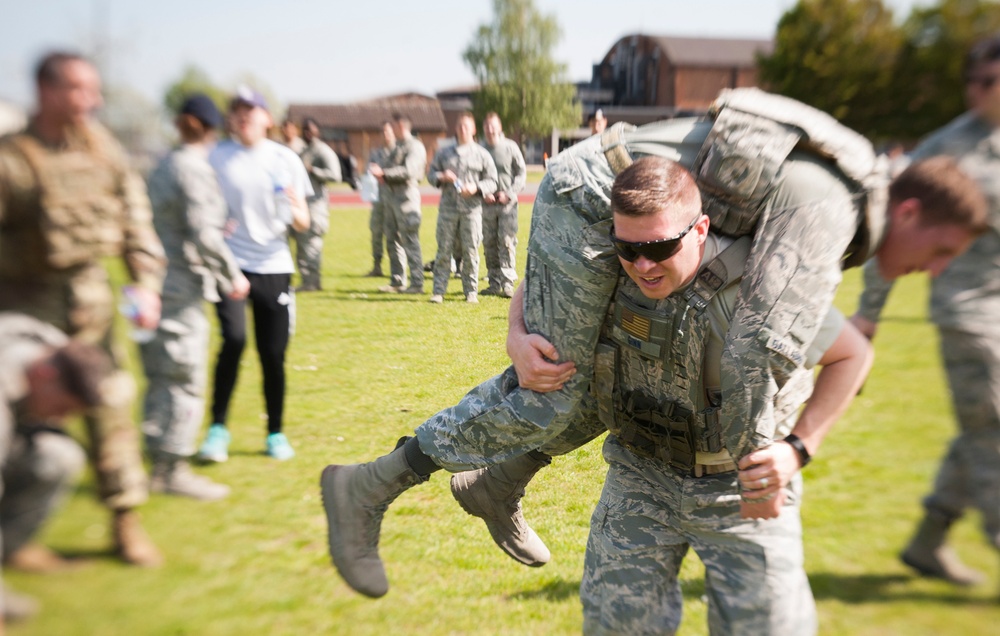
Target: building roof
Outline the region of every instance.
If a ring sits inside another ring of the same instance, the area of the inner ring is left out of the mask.
[[[416,93],[401,94],[346,104],[290,104],[288,111],[288,116],[295,120],[310,117],[316,119],[322,127],[346,130],[377,130],[396,113],[406,114],[411,120],[414,132],[441,132],[446,130],[444,115],[437,99]]]
[[[649,36],[667,56],[673,65],[717,67],[748,66],[756,66],[756,53],[769,54],[773,51],[774,44],[773,40],[678,37],[672,36]]]

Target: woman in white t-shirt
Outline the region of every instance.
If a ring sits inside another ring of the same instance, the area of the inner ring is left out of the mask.
[[[217,174],[228,209],[226,241],[250,285],[249,299],[254,313],[255,340],[262,369],[263,388],[268,418],[267,425],[266,453],[275,459],[284,460],[294,456],[294,451],[283,432],[283,411],[285,388],[284,360],[294,318],[294,293],[290,284],[294,266],[287,238],[288,226],[302,232],[309,227],[309,215],[305,199],[312,191],[303,163],[291,149],[265,138],[272,121],[265,100],[255,91],[242,86],[230,104],[230,124],[234,139],[220,143],[210,155],[210,161]],[[201,460],[217,462],[228,460],[229,431],[226,426],[229,403],[238,377],[239,363],[246,341],[246,301],[225,298],[216,305],[223,339],[215,369],[211,427],[199,453]]]

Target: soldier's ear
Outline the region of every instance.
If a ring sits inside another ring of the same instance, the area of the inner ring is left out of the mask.
[[[708,216],[703,213],[696,223],[693,229],[698,234],[699,244],[705,241],[710,228],[710,220]]]
[[[923,209],[922,202],[918,199],[913,197],[896,203],[890,210],[891,223],[898,227],[908,227],[919,224],[922,220],[922,213]]]

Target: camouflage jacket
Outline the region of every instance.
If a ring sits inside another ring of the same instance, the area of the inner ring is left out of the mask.
[[[181,146],[173,151],[161,161],[151,174],[148,181],[149,194],[153,209],[153,223],[167,255],[169,264],[163,294],[186,299],[198,294],[212,302],[219,301],[218,289],[227,295],[232,289],[232,280],[241,275],[239,267],[225,241],[223,231],[228,211],[215,174],[204,151],[190,146]]]
[[[124,151],[108,132],[96,123],[84,128],[71,131],[64,146],[52,147],[39,138],[31,129],[0,139],[0,283],[24,283],[51,272],[98,264],[102,257],[122,256],[135,283],[160,293],[166,262],[162,246],[153,228],[149,201],[141,178],[130,169]]]
[[[526,165],[521,151],[516,142],[502,136],[494,147],[484,141],[482,145],[490,153],[496,167],[498,184],[497,192],[505,192],[510,200],[516,202],[518,194],[524,190],[526,182]]]
[[[482,147],[474,142],[462,145],[448,146],[437,151],[429,169],[428,181],[431,185],[442,189],[441,206],[464,211],[481,210],[483,194],[493,194],[497,188],[497,171],[491,155]],[[458,190],[461,184],[473,182],[477,185],[477,192],[470,197],[463,197]],[[438,174],[449,169],[458,176],[459,181],[453,184],[439,181]]]

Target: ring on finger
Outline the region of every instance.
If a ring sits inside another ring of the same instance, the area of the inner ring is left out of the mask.
[[[766,477],[760,479],[760,489],[763,489],[768,487],[769,481]]]

